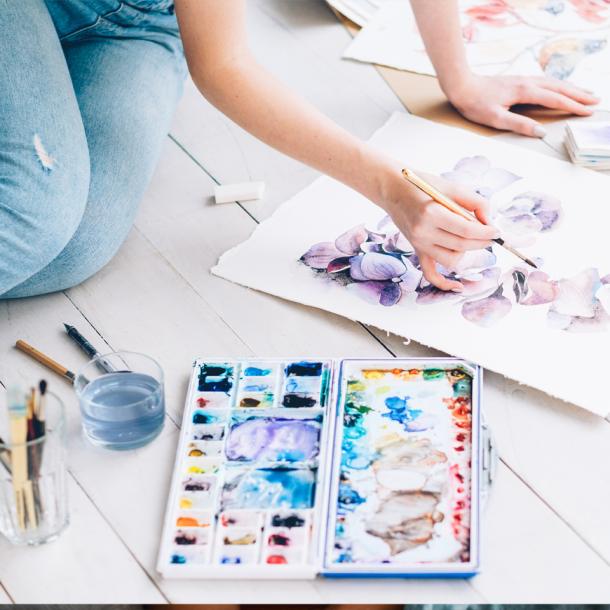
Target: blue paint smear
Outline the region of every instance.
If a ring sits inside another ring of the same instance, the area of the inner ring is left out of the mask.
[[[239,557],[226,557],[226,556],[221,558],[221,563],[224,564],[241,564],[241,558]]]
[[[170,562],[172,564],[186,564],[187,562],[186,557],[182,555],[177,554],[173,554],[171,557]]]
[[[217,415],[213,415],[204,411],[196,410],[193,415],[193,424],[205,424],[216,423],[223,420]]]
[[[253,367],[248,367],[244,369],[243,375],[249,377],[261,377],[270,375],[272,373],[272,369],[268,369]]]
[[[323,364],[322,362],[310,362],[303,361],[290,364],[285,368],[286,377],[291,375],[305,377],[311,377],[320,376],[322,372]]]
[[[310,469],[256,469],[249,470],[226,482],[223,489],[223,509],[230,508],[257,509],[280,508],[299,509],[310,508],[314,505],[315,485],[315,471]]]
[[[422,414],[423,410],[417,409],[409,408],[408,403],[411,397],[407,396],[403,398],[393,396],[385,399],[385,404],[388,409],[388,413],[383,413],[382,416],[403,424],[406,428],[409,423],[414,421]]]
[[[358,492],[352,488],[350,484],[340,484],[338,492],[338,502],[341,507],[345,509],[351,510],[362,503],[366,502],[366,499],[360,496]]]
[[[470,397],[472,392],[471,389],[471,379],[467,377],[456,382],[453,386],[454,396],[461,396]]]
[[[264,392],[270,389],[270,385],[266,383],[262,383],[264,384],[247,384],[242,387],[242,391],[247,392]]]
[[[198,390],[201,392],[222,392],[229,393],[233,386],[232,375],[233,377],[233,367],[211,364],[204,364],[200,366],[198,377]]]

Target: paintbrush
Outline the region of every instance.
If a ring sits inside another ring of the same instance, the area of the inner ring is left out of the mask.
[[[36,396],[36,392],[35,388],[31,388],[30,393],[26,402],[27,433],[27,441],[29,442],[35,439],[37,435],[36,428],[37,424],[35,414]]]
[[[448,197],[443,194],[416,174],[410,170],[405,168],[402,172],[403,177],[412,184],[424,192],[435,201],[449,210],[457,214],[468,221],[477,221],[476,217]],[[532,267],[537,268],[537,265],[530,259],[509,245],[500,237],[491,240],[493,241]]]
[[[38,443],[31,443],[40,437],[40,425],[37,414],[38,409],[37,404],[38,400],[35,388],[31,388],[26,404],[27,430],[27,436],[28,448],[27,452],[28,462],[28,481],[26,484],[26,504],[28,511],[30,523],[36,527],[37,516],[40,509],[40,492],[38,482],[38,478],[40,470],[42,444]],[[33,496],[29,497],[32,492]]]
[[[71,371],[51,358],[30,345],[26,342],[22,340],[18,340],[15,345],[16,348],[25,353],[45,366],[54,372],[60,375],[73,384],[75,379],[75,374]]]
[[[30,471],[36,504],[37,514],[42,515],[43,511],[39,482],[44,448],[44,440],[37,443],[33,446],[32,463]],[[39,382],[39,396],[34,405],[34,421],[35,439],[44,439],[46,432],[46,399],[47,383],[44,379]]]
[[[11,474],[10,457],[10,453],[8,449],[6,449],[6,444],[0,436],[0,445],[4,446],[0,450],[0,462],[8,473]]]
[[[27,437],[27,425],[26,408],[21,391],[17,388],[9,388],[7,398],[9,414],[10,438],[12,447],[11,456],[12,479],[18,525],[24,531],[26,527],[26,511],[25,488],[28,477],[27,448],[25,444]]]
[[[45,414],[46,398],[46,393],[48,385],[46,380],[42,379],[39,383],[40,398],[39,398],[35,412],[37,423],[37,437],[41,437],[45,435],[46,431],[46,418]]]
[[[99,358],[99,353],[95,348],[74,326],[64,323],[64,327],[67,334],[90,359],[98,357],[96,360],[96,365],[102,372],[107,373],[115,372],[115,370],[111,364],[103,358]]]

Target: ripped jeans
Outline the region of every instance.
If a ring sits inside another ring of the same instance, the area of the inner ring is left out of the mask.
[[[113,257],[131,228],[139,202],[150,179],[181,92],[187,69],[171,0],[0,0],[0,223],[0,298],[24,297],[66,289],[90,277]]]

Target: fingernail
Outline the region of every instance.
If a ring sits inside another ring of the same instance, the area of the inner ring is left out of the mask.
[[[463,285],[459,284],[451,289],[452,292],[460,293],[463,292],[464,288]]]
[[[541,125],[537,125],[534,127],[533,134],[534,136],[539,138],[543,138],[545,137],[547,132],[546,131]]]

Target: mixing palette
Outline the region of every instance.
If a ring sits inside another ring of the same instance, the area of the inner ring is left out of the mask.
[[[285,361],[221,361],[196,361],[184,420],[165,541],[160,564],[181,574],[220,574],[255,569],[277,571],[276,565],[293,575],[313,574],[316,545],[313,514],[320,511],[321,499],[319,470],[327,435],[327,410],[333,365],[329,360]]]
[[[471,364],[451,359],[359,360],[196,360],[186,404],[159,559],[158,569],[165,577],[208,578],[312,578],[321,573],[330,576],[396,575],[473,575],[478,565],[479,480],[481,467],[479,403],[480,370]]]

